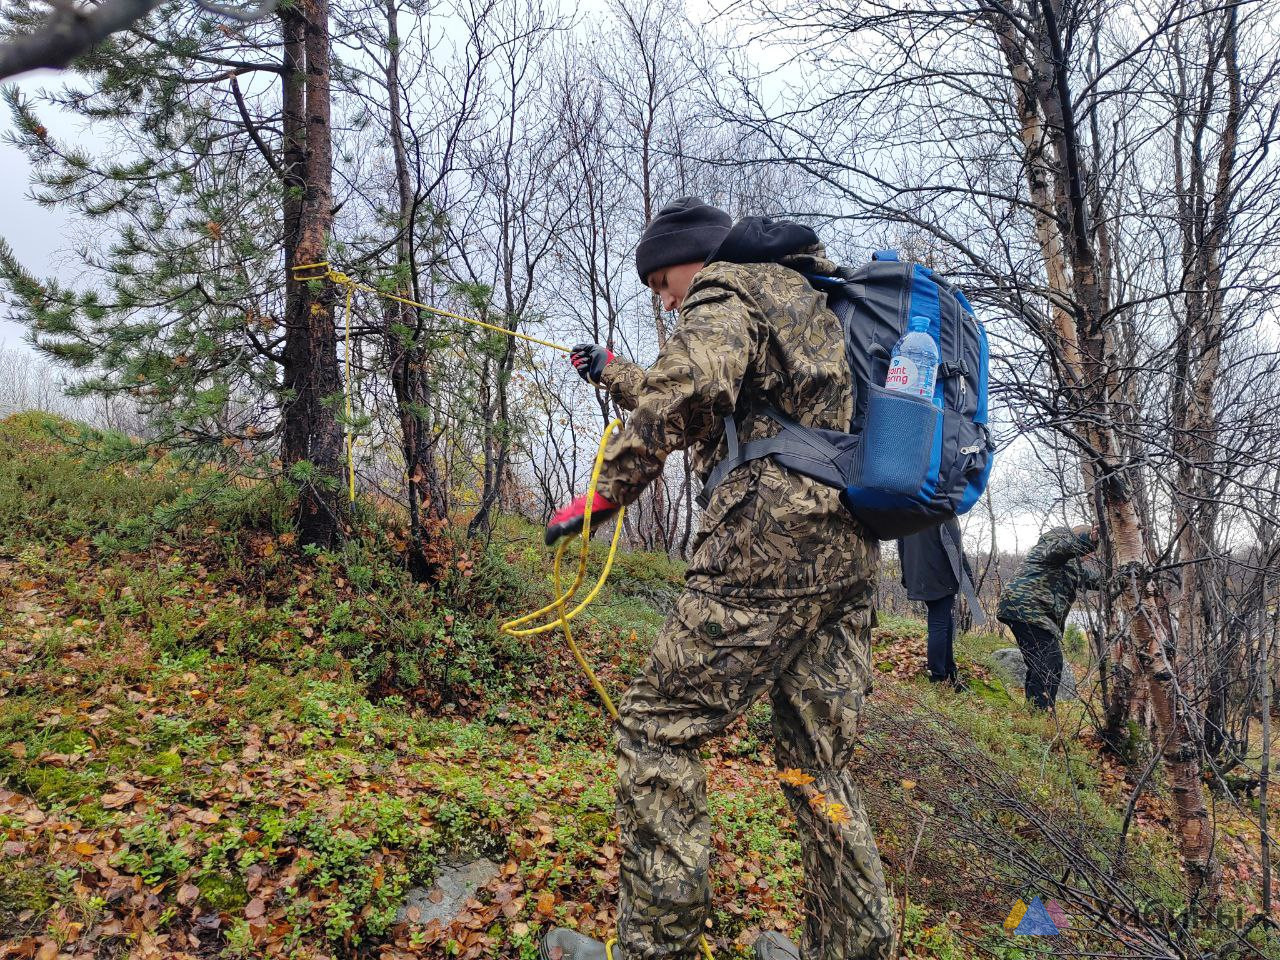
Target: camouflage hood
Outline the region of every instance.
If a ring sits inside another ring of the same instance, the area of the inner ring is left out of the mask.
[[[1100,581],[1097,573],[1081,563],[1080,558],[1092,552],[1096,545],[1089,533],[1077,534],[1065,526],[1047,531],[1032,548],[1014,578],[1005,585],[999,597],[998,618],[1003,623],[1028,623],[1061,638],[1070,609],[1079,589],[1096,589]]]

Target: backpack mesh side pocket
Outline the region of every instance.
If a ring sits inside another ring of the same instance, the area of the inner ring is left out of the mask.
[[[930,475],[935,436],[942,412],[929,401],[870,385],[866,425],[863,438],[863,453],[859,486],[899,495],[919,495]]]

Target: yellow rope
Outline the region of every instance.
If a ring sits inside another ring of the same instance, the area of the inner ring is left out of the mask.
[[[387,293],[362,283],[332,268],[327,260],[294,267],[295,279],[301,282],[313,280],[326,279],[338,285],[346,286],[350,289],[357,289],[443,317],[474,325],[498,333],[521,339],[567,353],[571,352],[572,348],[473,318],[443,310],[414,300]],[[300,271],[320,271],[310,275],[300,275]]]
[[[467,323],[495,332],[521,339],[567,353],[571,352],[571,348],[469,317],[443,310],[366,285],[331,267],[327,260],[293,267],[294,279],[299,282],[325,279],[345,289],[345,344],[344,407],[347,422],[344,433],[344,446],[347,464],[349,498],[354,504],[355,498],[354,439],[351,380],[351,326],[354,290],[361,290],[389,300],[411,306],[439,316]],[[572,615],[574,615],[591,602],[599,588],[598,586]],[[551,623],[545,630],[555,629]]]
[[[574,580],[567,590],[562,589],[562,561],[567,548],[572,541],[566,537],[556,549],[553,566],[553,591],[555,599],[539,609],[502,624],[499,631],[512,636],[527,637],[559,628],[571,652],[614,721],[618,721],[618,711],[573,637],[569,624],[572,618],[582,611],[598,593],[610,572],[618,547],[625,508],[618,511],[615,529],[605,564],[600,576],[585,600],[569,612],[566,608],[584,582],[590,549],[591,511],[609,437],[622,424],[615,419],[607,427],[602,437],[594,463],[586,497],[577,568]],[[526,626],[549,613],[554,613],[555,619],[534,627]]]
[[[346,424],[344,434],[349,486],[349,501],[355,503],[354,439],[352,417],[351,358],[351,325],[354,289],[348,284],[346,291],[345,304],[345,368],[344,383]]]

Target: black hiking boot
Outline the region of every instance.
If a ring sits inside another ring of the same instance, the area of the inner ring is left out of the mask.
[[[773,931],[765,931],[754,942],[754,950],[757,960],[799,960],[800,955],[798,949],[792,941],[783,934]]]
[[[540,947],[540,960],[607,960],[606,945],[602,942],[588,937],[573,930],[562,928],[554,928],[543,936]]]

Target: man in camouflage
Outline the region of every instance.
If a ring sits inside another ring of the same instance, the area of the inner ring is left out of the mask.
[[[715,489],[700,522],[683,590],[644,667],[620,702],[618,807],[622,850],[620,911],[614,960],[694,957],[708,918],[710,829],[699,748],[767,692],[772,701],[776,765],[814,778],[783,786],[799,824],[806,877],[803,956],[812,960],[883,960],[895,955],[893,922],[876,844],[849,768],[863,700],[870,691],[870,628],[878,545],[842,506],[835,490],[760,458],[739,466]],[[839,321],[803,274],[835,271],[811,229],[750,217],[731,228],[728,216],[689,197],[664,208],[647,228],[637,251],[638,272],[668,309],[679,308],[679,324],[649,370],[616,359],[602,347],[584,344],[574,352],[574,365],[632,414],[608,447],[593,509],[593,527],[660,475],[668,455],[684,447],[702,478],[725,453],[723,417],[733,416],[743,441],[772,434],[777,428],[759,409],[769,403],[807,426],[847,429],[852,409],[851,383]],[[543,955],[551,960],[601,960],[604,945],[568,930],[554,930],[544,940]],[[801,955],[786,937],[771,931],[755,942],[758,957],[775,960]],[[580,530],[585,497],[553,516],[547,540]],[[809,802],[815,791],[833,805],[821,810]]]
[[[1034,709],[1046,710],[1054,707],[1063,667],[1062,637],[1067,617],[1079,589],[1096,589],[1099,582],[1098,574],[1083,564],[1080,558],[1096,549],[1096,528],[1083,526],[1054,528],[1043,535],[1027,555],[1017,574],[1001,591],[997,613],[998,619],[1010,627],[1023,654],[1026,670],[1025,697]]]

